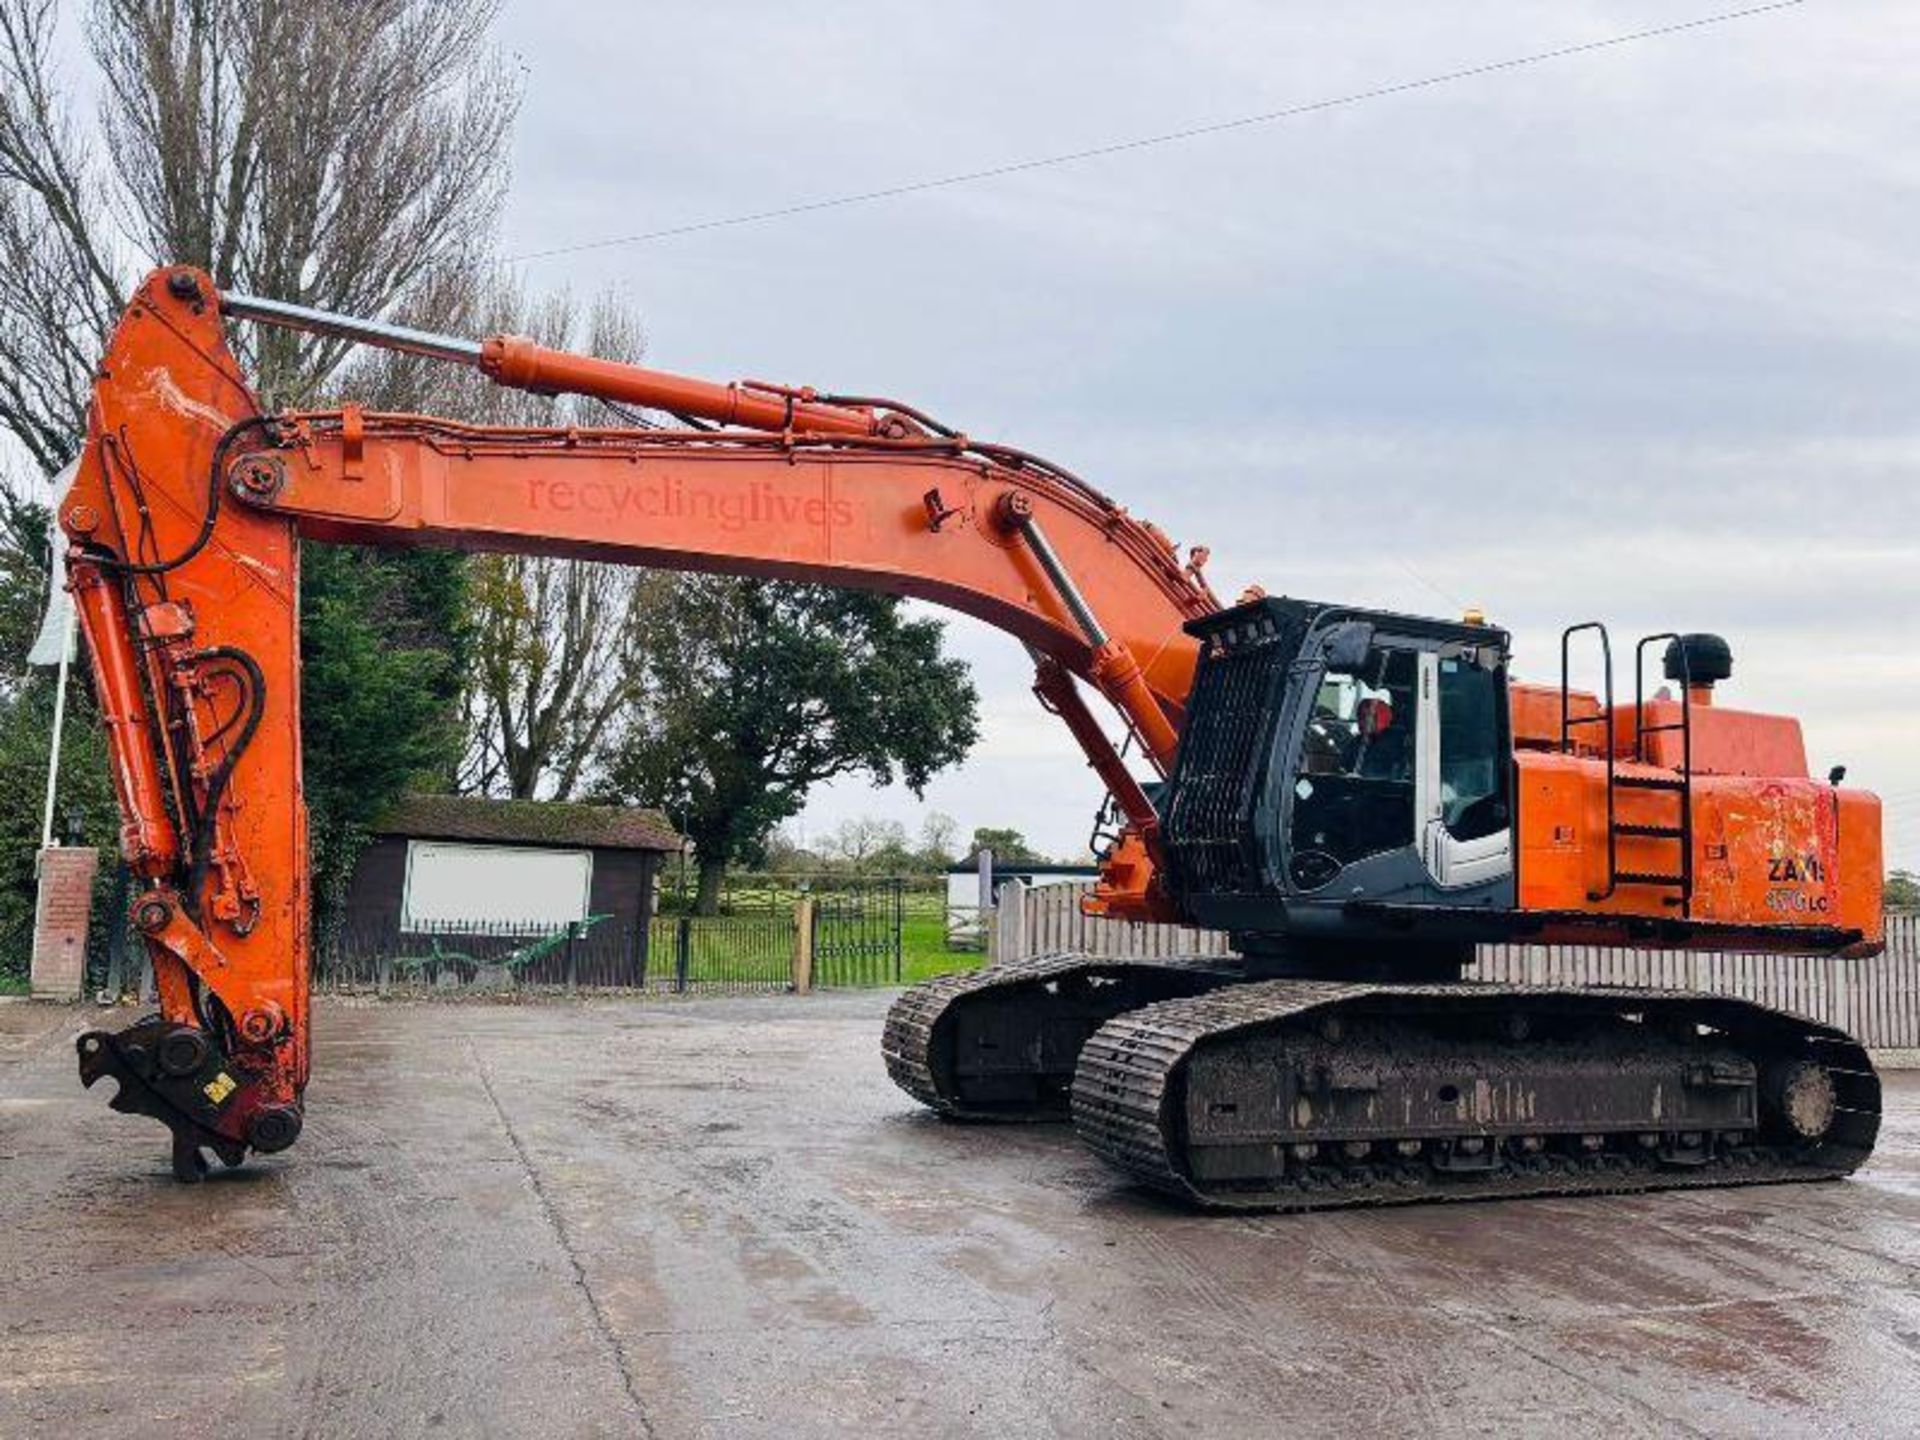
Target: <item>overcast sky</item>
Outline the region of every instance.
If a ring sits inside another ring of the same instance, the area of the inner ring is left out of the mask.
[[[1185,541],[1212,545],[1214,583],[1441,614],[1480,604],[1515,632],[1523,674],[1553,680],[1561,625],[1600,616],[1625,637],[1676,627],[1726,633],[1737,659],[1723,702],[1801,714],[1817,774],[1836,761],[1888,797],[1891,859],[1920,868],[1920,486],[1920,288],[1920,7],[1813,0],[1799,8],[1185,143],[854,207],[529,263],[530,282],[619,289],[645,313],[653,363],[721,378],[750,375],[907,398],[967,429],[1057,457]],[[514,254],[776,207],[1261,112],[1712,13],[1726,4],[1629,3],[1105,4],[607,3],[510,4],[501,38],[525,82],[506,246]],[[978,751],[927,795],[963,825],[1014,824],[1051,851],[1079,848],[1099,793],[1063,730],[1033,704],[1016,642],[955,616],[951,644],[975,665],[987,722]],[[920,816],[908,794],[840,783],[807,810],[812,836],[850,815]]]
[[[1563,624],[1603,617],[1620,641],[1673,627],[1725,633],[1737,658],[1721,702],[1801,715],[1816,775],[1835,762],[1886,798],[1889,863],[1920,870],[1920,286],[1920,6],[1810,0],[1768,14],[1175,144],[855,206],[524,263],[530,285],[621,292],[646,318],[653,364],[718,378],[752,376],[904,398],[966,429],[1059,459],[1186,543],[1209,544],[1220,594],[1257,582],[1273,592],[1448,615],[1475,604],[1515,632],[1520,674],[1551,683]],[[976,3],[962,6],[509,0],[498,37],[524,88],[504,246],[516,255],[829,198],[1311,103],[1713,14],[1740,0],[1376,0],[1364,6],[1255,0]],[[976,753],[915,797],[850,781],[820,791],[803,820],[811,839],[860,814],[1016,826],[1050,852],[1079,851],[1101,792],[1063,728],[1034,703],[1017,643],[958,615],[948,633],[982,688],[986,726]]]

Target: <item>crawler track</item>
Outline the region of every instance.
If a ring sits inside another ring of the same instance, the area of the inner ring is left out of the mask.
[[[1298,1210],[1428,1201],[1802,1181],[1844,1176],[1869,1156],[1879,1127],[1879,1082],[1862,1047],[1834,1028],[1729,997],[1591,987],[1541,988],[1476,985],[1386,986],[1278,980],[1234,985],[1133,1010],[1108,1021],[1083,1047],[1072,1090],[1073,1122],[1084,1141],[1128,1177],[1186,1200],[1219,1209]],[[1824,1075],[1811,1139],[1782,1117],[1778,1077],[1812,1066]]]
[[[1062,1120],[1067,1117],[1073,1071],[1081,1045],[1100,1025],[1127,1010],[1168,998],[1196,994],[1241,978],[1237,961],[1214,956],[1116,961],[1079,955],[1055,955],[939,977],[907,989],[890,1007],[883,1034],[883,1053],[890,1076],[905,1092],[950,1118],[1002,1121]]]

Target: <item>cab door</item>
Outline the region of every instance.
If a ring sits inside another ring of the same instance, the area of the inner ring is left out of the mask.
[[[1288,801],[1288,880],[1295,893],[1321,892],[1338,880],[1340,892],[1391,896],[1420,881],[1417,857],[1416,735],[1419,650],[1387,639],[1374,643],[1344,664],[1305,669],[1300,680],[1307,689],[1304,720],[1297,733]]]
[[[1418,710],[1414,794],[1421,858],[1429,878],[1442,890],[1455,891],[1507,878],[1513,871],[1509,746],[1503,657],[1492,647],[1448,644],[1418,653]]]

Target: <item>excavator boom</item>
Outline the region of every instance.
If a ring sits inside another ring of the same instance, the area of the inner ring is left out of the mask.
[[[83,1040],[83,1073],[120,1079],[119,1104],[160,1116],[175,1130],[180,1170],[194,1173],[200,1153],[280,1149],[297,1134],[308,1067],[309,876],[299,748],[298,551],[301,537],[374,545],[433,545],[559,555],[862,587],[931,599],[1018,635],[1056,689],[1075,675],[1110,699],[1158,772],[1170,767],[1199,647],[1184,625],[1219,608],[1204,580],[1166,538],[1072,476],[1022,453],[971,441],[902,405],[821,400],[808,391],[753,383],[722,385],[548,349],[516,336],[473,342],[217,292],[206,275],[175,267],[152,274],[134,297],[99,368],[81,465],[57,512],[112,753],[125,859],[142,884],[133,918],[153,957],[162,1013],[137,1035]],[[356,408],[266,415],[225,342],[228,319],[292,326],[480,368],[500,384],[671,411],[683,426],[495,428]],[[1157,819],[1138,784],[1122,784],[1130,828],[1111,904],[1143,918],[1167,913],[1153,882]],[[1117,779],[1127,773],[1098,725],[1075,727],[1095,767]]]

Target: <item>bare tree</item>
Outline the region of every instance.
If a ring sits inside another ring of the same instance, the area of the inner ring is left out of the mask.
[[[92,0],[79,27],[100,75],[98,123],[82,123],[56,65],[54,0],[0,0],[0,332],[0,441],[11,435],[31,462],[0,473],[9,516],[45,520],[32,470],[52,472],[78,449],[93,366],[139,272],[158,262],[206,267],[221,285],[333,309],[431,324],[465,304],[495,234],[518,92],[486,40],[498,0]],[[395,794],[424,777],[450,779],[459,759],[461,557],[315,546],[302,570],[303,727],[317,896],[336,895],[367,823]],[[238,325],[231,337],[268,406],[313,404],[342,382],[347,347],[334,340]],[[44,583],[31,545],[0,547],[0,588],[39,594]],[[394,697],[370,726],[367,696]],[[0,886],[32,883],[0,868]]]
[[[469,673],[465,699],[467,748],[460,779],[462,789],[514,798],[570,798],[593,770],[611,737],[634,716],[644,677],[642,615],[676,579],[620,566],[536,556],[488,555],[474,560],[469,576]],[[638,360],[645,337],[633,311],[608,294],[583,310],[564,292],[532,303],[515,284],[498,280],[475,291],[466,322],[474,331],[527,333],[551,345],[580,349],[611,359]],[[539,425],[601,423],[647,425],[647,417],[575,397],[554,399],[497,388],[471,372],[461,372],[433,395],[439,407],[492,423]],[[410,409],[427,378],[413,357],[382,354],[363,381],[387,403]]]
[[[920,830],[919,849],[920,862],[925,868],[943,869],[953,862],[960,851],[958,822],[951,816],[941,811],[930,811],[923,817]]]
[[[450,267],[425,278],[412,295],[409,316],[427,315],[434,324],[465,335],[525,334],[550,346],[579,349],[607,359],[637,363],[647,348],[644,328],[636,311],[616,292],[606,291],[584,306],[567,290],[533,297],[501,267],[490,266],[471,272]],[[644,429],[655,424],[654,417],[590,397],[554,397],[498,386],[473,369],[390,350],[366,350],[358,354],[347,371],[354,396],[372,407],[400,411],[430,410],[478,422],[503,425],[628,424]]]
[[[634,622],[652,587],[672,583],[670,576],[599,564],[532,557],[486,556],[477,561],[469,580],[473,627],[466,711],[469,734],[462,788],[517,798],[570,799],[598,761],[609,737],[641,699],[640,627]]]
[[[0,258],[21,281],[0,290],[0,423],[50,472],[76,447],[93,361],[139,267],[160,260],[207,267],[221,284],[317,306],[473,333],[512,330],[616,358],[638,357],[644,340],[633,312],[607,297],[585,308],[563,295],[534,304],[486,258],[506,180],[504,155],[518,96],[486,44],[498,0],[93,0],[83,30],[103,81],[97,147],[67,107],[53,57],[53,0],[0,0]],[[631,695],[627,611],[644,586],[629,573],[558,560],[488,557],[468,573],[471,661],[464,688],[466,785],[516,796],[571,793]],[[342,389],[379,408],[441,411],[499,424],[575,423],[609,418],[603,409],[498,389],[471,372],[292,332],[237,327],[233,338],[269,405],[306,405]]]
[[[353,313],[419,312],[463,292],[448,276],[472,272],[490,240],[506,180],[505,149],[518,94],[485,42],[498,0],[174,0],[94,0],[83,29],[103,79],[98,153],[65,102],[53,60],[54,0],[0,0],[0,256],[11,282],[0,290],[0,420],[44,470],[56,469],[77,447],[92,364],[140,265],[176,261],[206,267],[221,284]],[[240,337],[254,378],[271,402],[304,403],[322,392],[347,353],[343,341],[286,332]]]
[[[820,844],[820,854],[825,858],[858,874],[902,874],[944,870],[951,864],[957,847],[958,825],[952,817],[934,810],[923,817],[918,846],[911,844],[905,827],[900,821],[871,817],[843,820]]]
[[[108,199],[98,170],[57,84],[51,57],[55,12],[51,0],[0,0],[0,260],[11,279],[0,291],[0,420],[44,472],[58,469],[78,448],[87,387],[99,342],[119,312],[124,269],[96,222],[107,213]]]
[[[858,874],[897,873],[912,868],[911,853],[906,829],[900,821],[871,817],[844,819],[820,845],[823,855]]]

